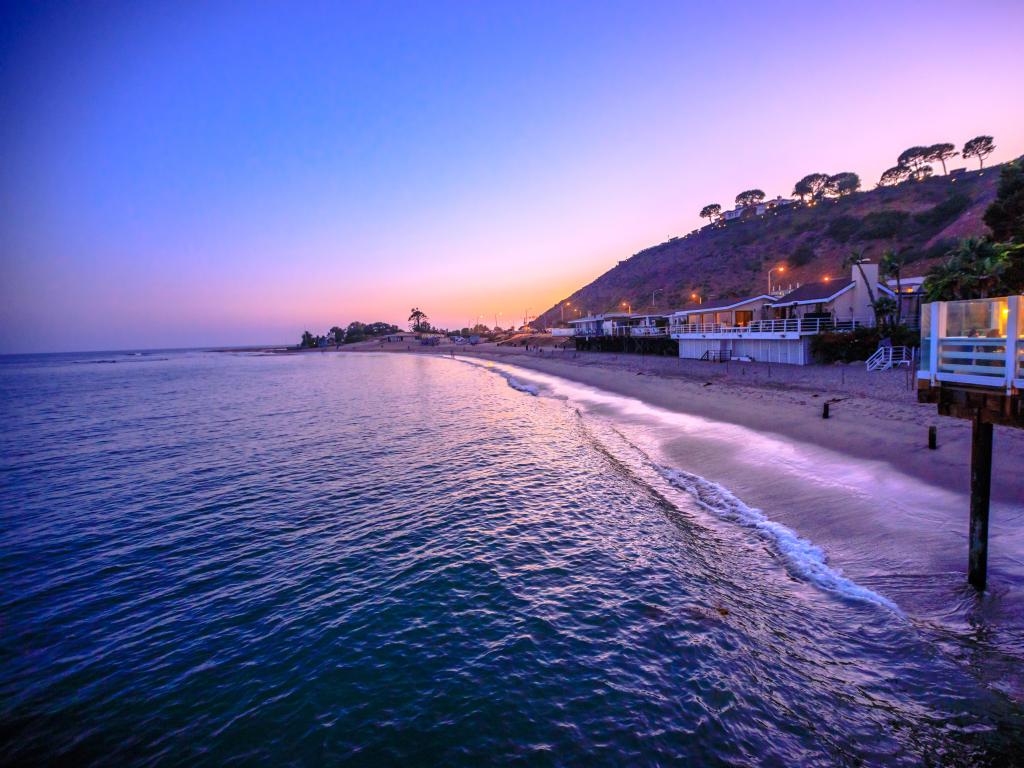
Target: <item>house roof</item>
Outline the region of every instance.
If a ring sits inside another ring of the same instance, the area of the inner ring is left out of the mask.
[[[855,283],[853,279],[823,282],[809,283],[800,286],[796,289],[778,299],[773,305],[777,307],[817,303],[826,303],[833,300],[853,287]],[[891,296],[895,296],[894,291],[882,284],[875,284],[879,293],[885,293]]]
[[[677,311],[673,315],[677,316],[693,314],[700,314],[713,311],[720,311],[737,308],[747,304],[762,300],[770,302],[774,301],[774,297],[768,294],[755,295],[756,296],[739,299],[734,298],[717,300]]]
[[[850,279],[804,284],[773,302],[775,307],[809,303],[825,303],[832,300],[853,287],[854,281]]]

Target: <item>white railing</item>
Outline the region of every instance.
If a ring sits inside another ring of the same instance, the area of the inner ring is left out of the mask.
[[[884,346],[877,349],[866,361],[866,367],[867,371],[887,370],[900,367],[909,367],[913,361],[913,357],[909,348],[905,346]]]
[[[723,324],[684,324],[674,323],[669,327],[672,334],[686,335],[709,334],[743,334],[760,333],[764,334],[777,333],[792,333],[810,335],[826,332],[848,332],[858,327],[864,327],[870,324],[860,321],[836,321],[825,318],[791,318],[787,319],[754,321],[746,326],[731,326]]]
[[[1024,323],[1019,319],[1024,308],[1024,295],[952,302],[936,302],[922,306],[922,354],[918,377],[930,381],[930,386],[938,386],[943,382],[1004,389],[1009,393],[1021,389],[1024,383]]]
[[[636,337],[654,337],[667,336],[669,332],[668,326],[655,327],[653,326],[636,326],[631,328],[630,329],[630,335]]]
[[[939,340],[937,367],[938,373],[991,377],[1004,380],[1006,373],[1006,338],[943,338]]]

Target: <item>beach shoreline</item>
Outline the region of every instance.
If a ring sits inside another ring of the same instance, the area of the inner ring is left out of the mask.
[[[885,462],[906,475],[940,488],[962,494],[969,493],[971,425],[965,420],[937,415],[934,405],[917,403],[913,375],[903,369],[868,373],[862,365],[802,366],[756,363],[713,363],[668,357],[605,353],[580,353],[552,348],[528,351],[523,347],[493,345],[424,347],[372,343],[340,349],[353,352],[395,352],[463,357],[511,364],[631,398],[672,411],[739,426],[820,447],[855,459]],[[1024,431],[996,426],[992,488],[992,502],[1018,502],[1024,498]],[[928,449],[928,427],[937,426],[938,449]],[[821,418],[824,403],[829,403],[829,419]]]

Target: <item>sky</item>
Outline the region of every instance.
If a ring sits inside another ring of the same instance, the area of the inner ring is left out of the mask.
[[[1024,154],[1024,100],[1022,96],[1024,2],[695,3],[681,2],[237,2],[6,3],[0,26],[0,353],[295,343],[305,328],[317,332],[355,320],[406,323],[411,307],[420,307],[440,327],[521,323],[525,314],[538,314],[633,253],[700,226],[699,209],[711,201],[729,208],[737,192],[753,187],[785,196],[805,173],[855,171],[868,189],[907,146],[995,136],[994,164]]]

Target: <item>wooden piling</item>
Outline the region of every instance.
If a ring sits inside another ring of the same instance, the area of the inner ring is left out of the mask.
[[[980,592],[986,589],[987,572],[988,529],[990,500],[993,424],[983,421],[980,409],[974,417],[972,432],[970,520],[969,545],[968,582]]]
[[[824,419],[830,419],[830,405],[828,401],[823,404],[822,417]]]
[[[933,425],[928,428],[928,448],[932,450],[937,449],[937,427]]]

